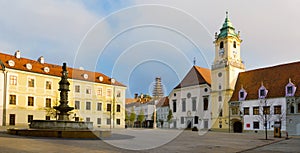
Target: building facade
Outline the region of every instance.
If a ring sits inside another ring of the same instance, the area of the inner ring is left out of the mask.
[[[0,89],[1,94],[0,95],[0,122],[2,126],[27,126],[29,121],[41,119],[42,120],[56,120],[56,114],[53,106],[59,105],[59,98],[58,83],[60,79],[61,66],[52,64],[45,63],[44,57],[40,57],[37,61],[24,58],[21,57],[21,53],[17,51],[14,56],[0,53],[1,68],[0,75],[0,80],[1,84]],[[69,98],[69,106],[76,108],[70,113],[70,120],[87,121],[93,122],[94,127],[111,128],[109,127],[124,128],[125,126],[125,94],[126,86],[100,73],[77,69],[68,67],[70,87]]]
[[[241,53],[240,49],[242,40],[240,38],[240,32],[236,33],[234,28],[228,17],[226,12],[226,17],[222,27],[219,34],[215,33],[215,42],[214,40],[215,48],[215,58],[211,70],[211,88],[212,118],[212,124],[213,122],[212,129],[215,130],[226,130],[229,128],[228,123],[229,114],[228,113],[228,103],[233,93],[235,85],[239,72],[244,72],[245,68],[244,64],[241,58]]]
[[[231,131],[236,132],[241,132],[247,130],[264,130],[267,126],[267,130],[273,131],[275,126],[279,125],[283,131],[287,131],[291,135],[300,135],[300,109],[299,98],[300,92],[298,88],[300,81],[300,73],[298,73],[300,62],[296,62],[294,63],[284,64],[271,67],[257,69],[240,73],[237,81],[233,95],[230,101],[230,113]]]
[[[211,125],[212,125],[211,120],[211,107],[212,107],[210,94],[211,88],[211,81],[210,70],[196,66],[193,66],[191,70],[187,74],[181,82],[171,92],[169,96],[169,104],[172,111],[173,117],[170,127],[173,128],[178,128],[180,129],[197,127],[199,129],[210,129]]]

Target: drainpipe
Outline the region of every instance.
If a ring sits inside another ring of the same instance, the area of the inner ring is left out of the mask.
[[[4,72],[4,82],[3,97],[3,120],[2,125],[5,126],[6,126],[6,111],[7,107],[6,109],[7,97],[7,70],[6,72],[4,68],[3,74]]]

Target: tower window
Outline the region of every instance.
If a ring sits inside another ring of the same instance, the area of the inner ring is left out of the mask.
[[[224,48],[224,44],[222,40],[220,43],[220,49],[223,49]]]
[[[236,48],[236,41],[233,42],[233,47]]]

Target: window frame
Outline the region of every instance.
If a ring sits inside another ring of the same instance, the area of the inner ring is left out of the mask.
[[[27,106],[32,106],[33,108],[34,104],[34,97],[32,96],[28,96],[27,99]],[[31,102],[31,100],[32,100],[32,101]]]
[[[9,104],[12,105],[16,105],[17,100],[17,96],[13,94],[10,94],[9,97]],[[12,98],[13,97],[15,98]]]

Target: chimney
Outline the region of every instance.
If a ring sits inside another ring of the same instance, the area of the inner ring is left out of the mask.
[[[20,51],[18,49],[15,53],[15,57],[19,59],[20,59]]]
[[[137,99],[138,97],[138,93],[135,93],[134,95],[134,99]]]
[[[44,57],[42,56],[38,58],[38,62],[41,62],[39,63],[44,64]]]

